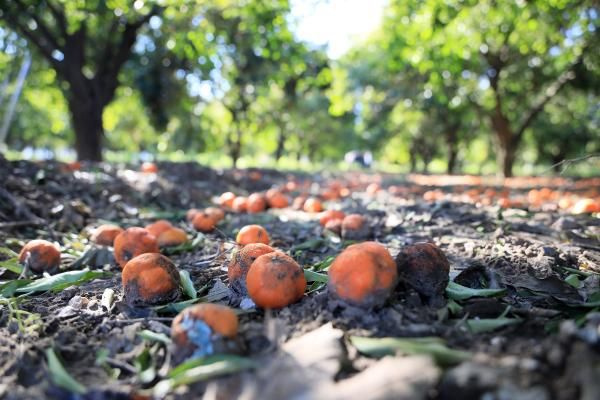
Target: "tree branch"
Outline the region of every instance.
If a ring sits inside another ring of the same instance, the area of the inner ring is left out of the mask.
[[[0,0],[0,7],[4,13],[4,19],[7,25],[13,29],[16,32],[28,39],[31,44],[38,49],[41,54],[60,75],[64,72],[64,65],[53,57],[53,53],[55,49],[47,39],[42,35],[40,30],[32,30],[27,27],[25,23],[20,20],[20,12],[11,7],[7,4],[16,4],[13,2],[8,2],[5,0]]]
[[[579,56],[574,63],[573,63],[564,71],[556,79],[544,92],[537,100],[529,111],[525,115],[518,127],[515,135],[518,141],[523,136],[524,132],[533,121],[538,114],[543,110],[545,106],[567,83],[575,78],[575,74],[573,70],[582,60],[585,52],[585,47]]]
[[[59,10],[57,6],[53,4],[51,0],[46,0],[46,3],[50,11],[57,23],[61,32],[65,37],[68,36],[67,25],[65,14]]]
[[[43,21],[36,15],[30,12],[29,11],[27,6],[20,0],[12,0],[21,11],[25,15],[33,19],[37,25],[37,29],[42,33],[44,39],[48,41],[54,48],[56,50],[62,50],[62,47],[59,45],[58,40],[50,31]]]
[[[98,73],[95,78],[96,83],[104,87],[103,93],[105,93],[102,100],[105,104],[111,101],[118,84],[118,75],[123,65],[129,58],[131,54],[131,50],[137,38],[137,32],[149,19],[160,11],[160,8],[155,6],[148,14],[131,23],[126,24],[120,40],[116,46],[111,44],[109,40],[105,49],[105,53],[113,57],[106,58],[100,68],[98,68]]]

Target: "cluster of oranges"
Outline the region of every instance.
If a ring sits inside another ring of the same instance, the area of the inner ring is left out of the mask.
[[[496,205],[502,208],[522,208],[551,211],[559,210],[575,214],[593,213],[600,212],[600,192],[593,189],[582,192],[556,190],[546,187],[538,189],[532,189],[523,193],[511,193],[510,189],[506,188],[499,190],[489,187],[478,187],[467,189],[456,187],[450,194],[439,189],[425,191],[422,196],[425,201],[438,201],[442,200],[469,203],[484,206]]]
[[[225,192],[219,197],[217,202],[222,207],[237,212],[259,213],[264,211],[268,208],[284,208],[288,206],[289,200],[287,196],[278,189],[271,189],[263,193],[253,193],[247,196],[237,196],[231,192]]]

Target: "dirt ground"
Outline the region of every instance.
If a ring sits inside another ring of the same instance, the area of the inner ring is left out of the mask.
[[[59,163],[10,162],[0,158],[0,246],[18,251],[25,241],[39,237],[60,243],[63,249],[62,269],[107,271],[102,277],[59,290],[7,296],[0,304],[0,399],[76,398],[80,399],[179,398],[245,398],[268,399],[294,398],[493,399],[600,399],[600,220],[597,215],[572,215],[553,208],[510,208],[441,199],[425,202],[422,194],[433,189],[452,194],[458,187],[419,185],[407,176],[343,174],[291,174],[270,170],[217,171],[191,163],[158,163],[158,174],[138,173],[138,166],[86,165],[76,172]],[[240,299],[228,290],[226,268],[238,229],[249,223],[261,223],[270,234],[273,246],[291,254],[303,267],[312,268],[338,254],[347,243],[323,232],[316,216],[289,208],[254,214],[229,213],[215,232],[199,236],[185,221],[186,209],[212,205],[212,198],[228,190],[240,195],[269,189],[292,180],[311,183],[306,190],[316,192],[333,178],[351,181],[359,178],[365,180],[380,178],[382,190],[372,195],[361,187],[337,203],[342,210],[366,215],[372,229],[370,239],[383,243],[394,257],[404,245],[429,241],[438,245],[450,259],[450,279],[468,288],[505,289],[497,295],[447,299],[433,307],[407,285],[400,284],[384,306],[366,311],[346,306],[331,298],[325,287],[309,283],[309,293],[299,302],[276,312],[240,307]],[[202,300],[230,304],[240,311],[239,354],[256,363],[245,371],[212,375],[163,390],[172,366],[171,347],[138,335],[145,330],[168,336],[174,311],[166,309],[133,310],[122,304],[121,276],[109,250],[88,243],[90,229],[109,221],[124,226],[143,226],[162,217],[187,231],[194,245],[167,253],[180,270],[188,270]],[[408,338],[439,337],[444,343],[442,351],[405,351],[379,358],[352,342],[354,336]],[[52,347],[69,374],[87,389],[83,394],[70,394],[49,368],[46,350]],[[0,286],[18,278],[13,272],[0,267]],[[560,189],[588,190],[574,180],[564,180]],[[106,308],[107,289],[114,289],[114,301]],[[515,191],[525,193],[533,187],[525,185]],[[448,360],[446,350],[457,350]]]

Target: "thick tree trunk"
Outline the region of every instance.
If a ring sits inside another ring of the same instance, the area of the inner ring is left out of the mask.
[[[501,99],[498,88],[497,78],[490,80],[495,96],[495,108],[491,115],[491,123],[495,136],[497,147],[496,157],[499,170],[504,177],[513,177],[513,167],[517,150],[521,136],[514,133],[510,125],[510,122],[504,113],[501,106]]]
[[[497,159],[498,165],[504,177],[513,177],[513,168],[516,157],[517,150],[517,146],[514,142],[508,143],[510,144],[503,145],[498,148],[497,155]]]
[[[72,96],[69,105],[75,136],[75,148],[78,160],[94,161],[98,162],[103,160],[102,154],[104,134],[102,116],[105,105],[96,97],[81,98],[76,96]]]
[[[513,166],[516,158],[516,154],[520,140],[519,137],[515,136],[510,128],[508,120],[502,115],[494,114],[492,117],[492,125],[496,139],[497,149],[496,156],[498,167],[504,177],[513,177]]]

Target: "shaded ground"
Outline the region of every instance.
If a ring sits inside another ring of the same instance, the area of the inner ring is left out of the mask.
[[[374,239],[385,244],[394,257],[404,245],[431,240],[442,248],[451,262],[451,278],[466,287],[506,289],[500,296],[463,298],[439,309],[427,306],[416,292],[401,285],[384,307],[367,311],[344,307],[330,299],[324,287],[313,290],[299,303],[269,314],[253,309],[242,312],[240,342],[243,355],[258,361],[261,368],[176,388],[168,397],[195,398],[206,392],[232,399],[243,393],[250,398],[283,398],[294,394],[312,398],[475,398],[545,399],[600,398],[600,294],[600,219],[587,215],[574,216],[555,211],[531,210],[444,200],[425,202],[422,194],[436,188],[449,193],[456,188],[423,186],[396,176],[345,176],[351,182],[363,179],[352,195],[338,201],[343,210],[368,215]],[[197,236],[184,222],[186,209],[211,205],[211,198],[225,191],[246,194],[294,181],[314,183],[305,190],[317,192],[331,176],[294,176],[274,171],[216,171],[193,164],[159,164],[159,174],[142,174],[122,166],[83,166],[82,171],[69,171],[65,165],[52,163],[8,162],[0,158],[0,245],[17,251],[27,239],[45,238],[59,242],[65,250],[62,269],[81,269],[84,265],[109,271],[106,277],[59,291],[20,297],[17,303],[0,305],[0,398],[66,398],[70,394],[51,382],[44,351],[53,346],[69,373],[90,390],[79,398],[128,398],[132,393],[145,394],[170,370],[170,349],[141,338],[138,333],[144,329],[168,335],[173,313],[153,310],[137,316],[121,304],[120,274],[109,253],[87,243],[89,229],[105,221],[127,226],[142,225],[164,217]],[[339,253],[346,243],[323,233],[314,215],[288,209],[255,214],[229,214],[215,233],[197,237],[196,245],[169,255],[180,269],[188,270],[197,289],[211,300],[238,305],[239,301],[220,288],[226,281],[226,266],[236,230],[248,223],[260,223],[270,232],[273,245],[289,253],[301,264],[309,268]],[[471,352],[468,358],[435,364],[427,358],[394,356],[379,361],[360,353],[349,341],[351,335],[382,337],[441,337],[450,348]],[[364,187],[381,178],[383,189],[393,185],[396,189],[367,194]],[[116,302],[110,311],[101,305],[106,289],[114,289]],[[506,317],[507,325],[483,329],[468,324],[475,319],[496,324]],[[320,326],[324,333],[310,341],[295,343]],[[590,190],[590,186],[564,180],[573,191]],[[0,282],[17,278],[13,273],[1,269]],[[389,382],[405,382],[404,393]],[[156,373],[142,376],[150,363]],[[531,188],[526,186],[516,190],[525,193]]]

